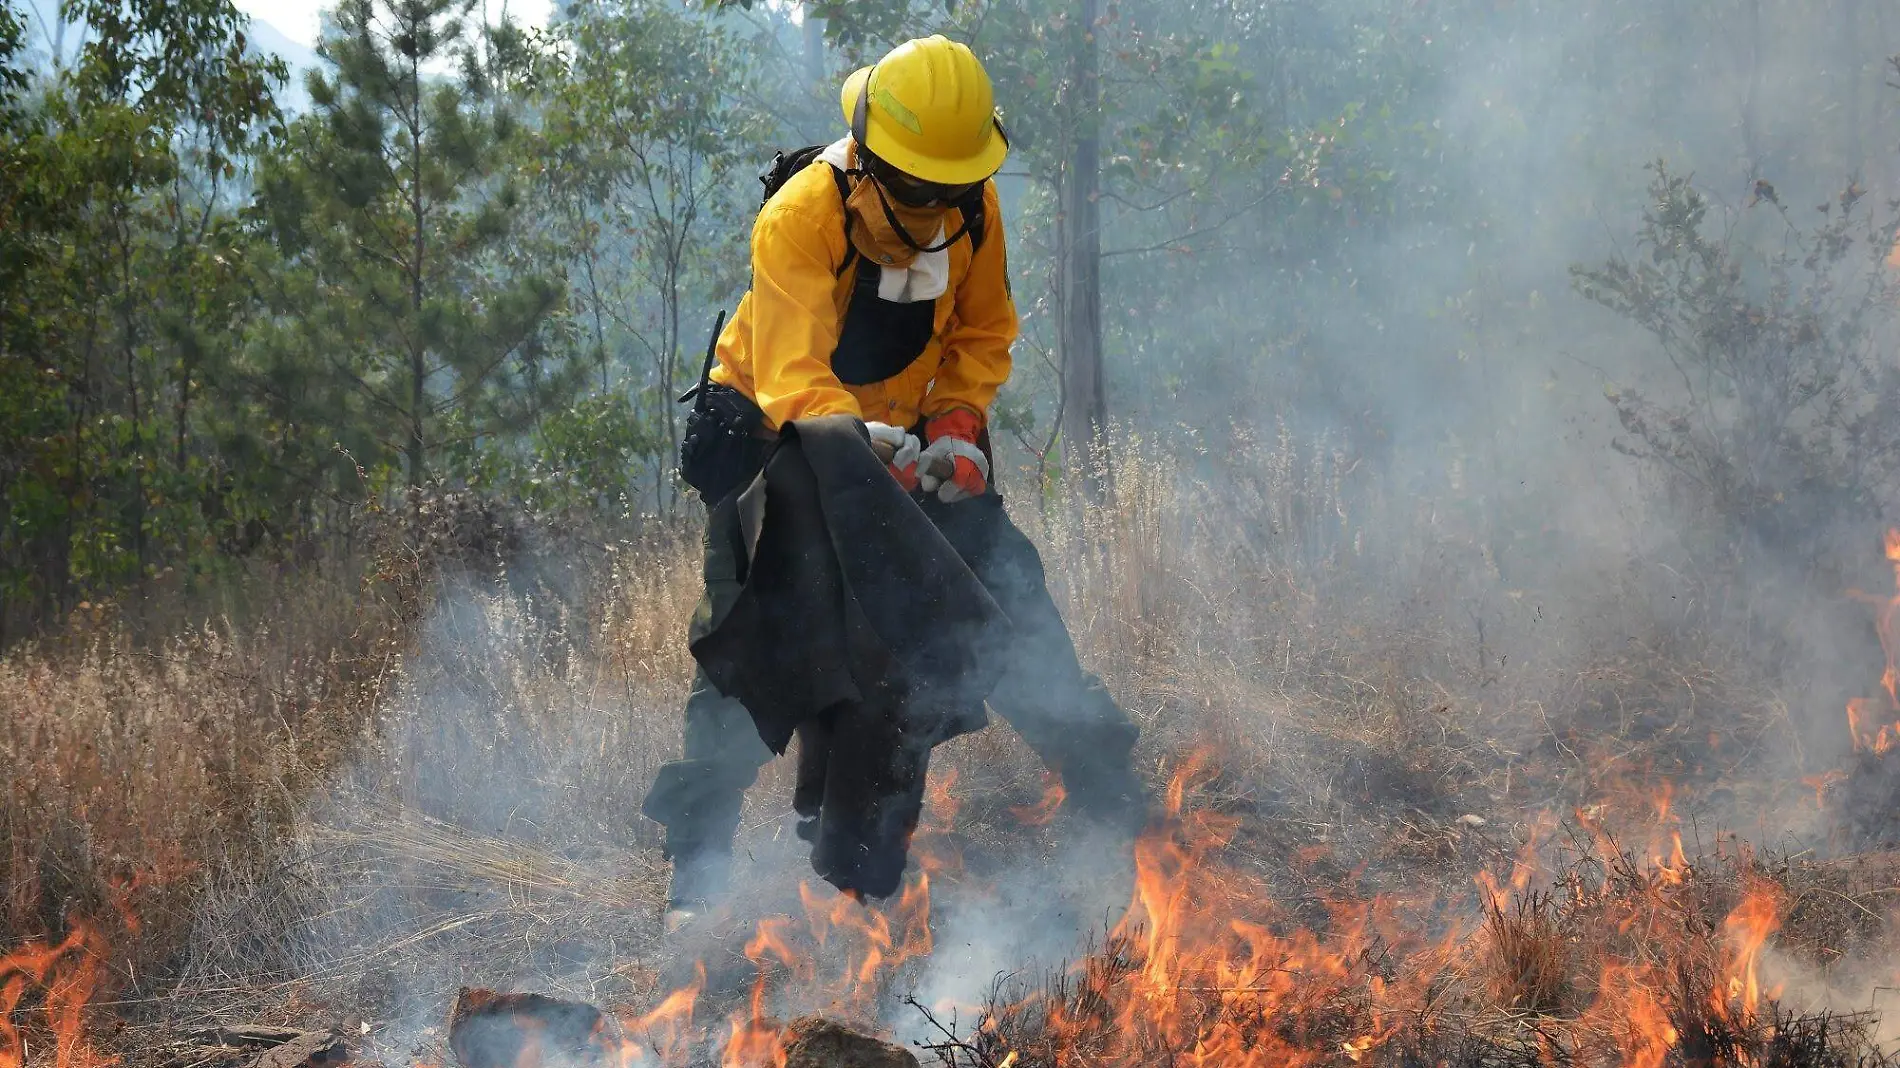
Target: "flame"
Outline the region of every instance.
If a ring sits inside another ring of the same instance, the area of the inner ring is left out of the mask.
[[[1255,1068],[1380,1062],[1385,1044],[1443,1003],[1447,980],[1487,964],[1487,942],[1466,922],[1444,923],[1444,901],[1386,895],[1320,901],[1327,917],[1310,925],[1283,911],[1267,874],[1225,860],[1242,824],[1206,803],[1220,769],[1202,752],[1182,762],[1163,793],[1166,808],[1133,845],[1134,886],[1126,914],[1103,949],[1075,965],[1061,981],[996,1010],[984,1025],[1016,1062],[1075,1068],[1165,1062],[1185,1068]],[[1600,862],[1570,866],[1558,900],[1601,923],[1601,937],[1583,938],[1552,926],[1523,937],[1565,939],[1563,973],[1551,987],[1553,1032],[1541,1037],[1554,1064],[1600,1041],[1601,1062],[1661,1068],[1677,1055],[1693,1009],[1736,1024],[1753,1024],[1777,994],[1763,978],[1763,956],[1779,924],[1780,891],[1763,876],[1747,874],[1742,896],[1713,935],[1694,921],[1716,868],[1689,860],[1674,786],[1632,778],[1576,813],[1583,834],[1551,841],[1557,818],[1541,815],[1509,869],[1477,874],[1478,901],[1502,911],[1544,874],[1547,851]],[[931,951],[930,898],[934,873],[926,868],[893,904],[873,905],[808,882],[799,886],[800,910],[759,922],[743,951],[758,971],[747,1003],[707,1031],[688,1033],[695,990],[650,1013],[642,1040],[662,1064],[689,1064],[691,1043],[724,1041],[721,1068],[784,1068],[783,1020],[814,1011],[851,1023],[876,1023],[907,963]],[[1756,871],[1745,849],[1738,858],[1741,872]],[[1590,1004],[1568,1004],[1581,991]]]
[[[1048,771],[1044,777],[1044,794],[1036,805],[1011,807],[1011,812],[1024,826],[1041,827],[1051,823],[1066,800],[1067,792],[1060,775]]]
[[[1678,1031],[1670,1021],[1667,1009],[1655,992],[1660,986],[1660,977],[1653,967],[1609,963],[1603,969],[1601,987],[1610,997],[1621,1001],[1621,1015],[1627,1026],[1623,1028],[1625,1068],[1662,1068],[1668,1054],[1678,1040]]]
[[[959,872],[962,864],[950,835],[957,815],[956,772],[951,769],[929,780],[926,808],[911,846],[922,872],[904,886],[896,902],[888,907],[867,903],[857,895],[833,892],[804,880],[798,887],[803,916],[777,915],[759,920],[742,952],[755,969],[747,1004],[725,1017],[721,1068],[782,1068],[788,1056],[782,1045],[785,1018],[815,1012],[848,1022],[875,1023],[880,998],[907,963],[928,955],[935,944],[930,924],[932,875]],[[615,1068],[658,1062],[667,1065],[695,1063],[695,1046],[714,1041],[714,1035],[694,1026],[694,1012],[706,978],[703,965],[689,989],[675,992],[651,1012],[626,1024],[629,1032],[649,1033],[643,1040],[622,1043]]]
[[[721,1068],[784,1068],[788,1057],[779,1039],[783,1029],[778,1023],[762,1015],[759,995],[755,992],[751,1017],[739,1014],[733,1018],[731,1033],[721,1060]]]
[[[1852,596],[1876,605],[1876,630],[1884,655],[1884,665],[1881,684],[1886,696],[1885,709],[1880,709],[1875,699],[1854,699],[1849,702],[1846,710],[1851,739],[1856,752],[1867,751],[1882,757],[1900,741],[1900,644],[1896,643],[1895,623],[1900,621],[1900,528],[1889,528],[1884,535],[1884,553],[1894,573],[1895,593],[1883,599],[1854,591]]]
[[[953,767],[944,769],[943,774],[930,776],[927,781],[925,810],[921,819],[920,834],[947,833],[954,828],[960,810],[961,798],[954,792],[958,776],[957,770]]]
[[[1513,898],[1523,895],[1529,888],[1533,877],[1541,870],[1540,852],[1546,839],[1556,827],[1557,821],[1549,812],[1539,814],[1532,822],[1523,845],[1513,860],[1511,875],[1506,883],[1500,884],[1490,869],[1482,869],[1474,876],[1479,889],[1492,908],[1502,912]]]
[[[23,1041],[10,1017],[29,987],[43,984],[47,972],[68,947],[50,948],[34,942],[30,942],[0,960],[0,1068],[20,1068],[24,1063]]]
[[[1738,1006],[1744,1019],[1757,1013],[1763,995],[1758,972],[1759,958],[1768,940],[1780,927],[1779,900],[1772,885],[1760,879],[1751,879],[1742,900],[1724,920],[1723,929],[1729,948],[1718,990],[1714,992],[1713,1005],[1718,1014],[1728,1015],[1730,1005]],[[1773,999],[1779,991],[1769,991],[1768,996]]]
[[[757,969],[747,1007],[729,1016],[722,1068],[783,1068],[786,1056],[780,1042],[784,1029],[773,1011],[767,992],[775,969],[786,974],[786,995],[804,1009],[847,1020],[875,1021],[878,997],[901,967],[932,952],[933,938],[930,926],[930,876],[926,871],[904,887],[896,904],[888,911],[843,893],[826,894],[803,881],[798,891],[805,914],[802,926],[793,916],[772,916],[759,922],[743,954]],[[818,951],[836,947],[845,963],[835,974],[820,974]],[[690,1020],[692,1005],[689,999],[673,1015]],[[663,1063],[683,1063],[668,1056]]]
[[[1827,792],[1848,778],[1846,771],[1836,768],[1818,775],[1803,777],[1801,781],[1815,791],[1815,797],[1817,808],[1825,809]]]
[[[1421,945],[1399,920],[1397,902],[1383,898],[1329,901],[1325,937],[1286,920],[1261,876],[1222,864],[1221,854],[1240,828],[1237,819],[1190,806],[1190,799],[1218,770],[1204,753],[1183,763],[1164,792],[1167,813],[1135,842],[1135,887],[1128,913],[1110,936],[1110,951],[1090,957],[1071,974],[1062,997],[1039,992],[1001,1014],[1040,1013],[1056,1065],[1114,1065],[1152,1063],[1160,1050],[1182,1051],[1173,1061],[1187,1068],[1263,1068],[1367,1060],[1398,1030],[1409,1006],[1418,1005],[1435,962],[1446,961],[1465,933],[1454,928],[1440,945]],[[1328,999],[1348,995],[1369,1005],[1361,1027],[1323,1043],[1302,1031],[1321,1026]],[[1385,948],[1408,955],[1407,977],[1390,981],[1368,972],[1361,963]],[[1284,1021],[1262,1028],[1261,1020]]]
[[[697,1037],[692,1028],[694,1009],[707,980],[704,963],[695,966],[695,979],[686,986],[669,994],[650,1012],[630,1018],[621,1017],[622,1028],[629,1037],[613,1051],[616,1068],[631,1068],[634,1064],[656,1061],[663,1064],[685,1063],[690,1059]]]
[[[954,792],[958,776],[956,768],[946,768],[942,773],[931,775],[927,782],[926,804],[917,830],[911,842],[911,853],[916,859],[920,870],[939,879],[953,879],[963,872],[963,862],[959,839],[953,834],[962,799]]]
[[[88,920],[75,918],[66,937],[57,947],[31,940],[0,959],[0,1068],[22,1068],[25,1063],[25,1041],[11,1018],[27,992],[34,987],[43,989],[46,1018],[55,1039],[55,1068],[101,1068],[118,1063],[119,1058],[102,1056],[92,1049],[85,1036],[84,1015],[99,985],[101,964],[106,948],[105,940]]]

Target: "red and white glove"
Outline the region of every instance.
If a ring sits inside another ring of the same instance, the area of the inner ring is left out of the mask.
[[[878,422],[866,422],[866,428],[874,445],[881,445],[889,449],[893,454],[887,466],[893,477],[907,493],[915,491],[919,484],[918,470],[922,449],[922,445],[918,438],[901,428]]]
[[[981,496],[986,492],[990,468],[988,459],[977,445],[982,420],[976,413],[963,409],[955,409],[929,421],[925,429],[929,444],[923,451],[918,469],[920,485],[925,492],[935,492],[942,502],[950,503]],[[943,467],[942,460],[952,461],[952,473],[946,480],[932,469]]]

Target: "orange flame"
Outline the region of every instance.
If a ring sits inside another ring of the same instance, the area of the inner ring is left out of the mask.
[[[1731,1005],[1738,1006],[1744,1017],[1752,1016],[1758,1009],[1763,995],[1758,972],[1759,959],[1768,939],[1780,928],[1779,901],[1772,885],[1752,878],[1742,900],[1725,919],[1723,926],[1729,947],[1720,987],[1713,995],[1713,1006],[1718,1013],[1727,1014]],[[1769,991],[1768,997],[1778,996],[1778,991]]]
[[[1540,869],[1539,852],[1546,838],[1556,826],[1556,819],[1547,812],[1539,815],[1530,826],[1525,842],[1512,864],[1512,872],[1507,883],[1501,885],[1489,869],[1481,869],[1474,878],[1478,887],[1492,907],[1500,911],[1508,907],[1513,897],[1521,895],[1529,889],[1532,879]]]
[[[685,987],[672,992],[648,1013],[630,1019],[622,1017],[623,1030],[631,1037],[621,1043],[615,1054],[616,1068],[627,1068],[650,1059],[666,1064],[685,1063],[690,1057],[696,1036],[691,1028],[696,1001],[705,986],[706,974],[703,963],[696,966],[694,980]]]
[[[960,809],[961,800],[954,791],[958,776],[957,770],[952,767],[945,769],[941,775],[930,776],[927,781],[926,805],[921,821],[920,833],[946,833],[954,828]]]
[[[1652,968],[1610,964],[1605,967],[1602,978],[1602,990],[1620,992],[1623,996],[1622,1017],[1626,1021],[1624,1055],[1626,1068],[1661,1068],[1680,1035],[1671,1023],[1666,1008],[1654,991],[1660,987]]]
[[[1119,950],[1086,960],[1070,982],[1077,995],[1047,1000],[1040,994],[1004,1013],[1021,1012],[1035,1002],[1056,1050],[1087,1050],[1087,1061],[1057,1057],[1056,1064],[1149,1064],[1158,1050],[1181,1051],[1177,1064],[1202,1068],[1268,1068],[1366,1060],[1399,1029],[1403,1005],[1416,1005],[1435,962],[1447,959],[1463,933],[1453,930],[1441,945],[1423,946],[1404,929],[1390,900],[1331,902],[1327,937],[1284,922],[1262,877],[1224,865],[1219,856],[1238,830],[1237,819],[1190,807],[1190,797],[1218,771],[1204,753],[1182,765],[1164,793],[1168,814],[1135,843],[1136,886],[1129,912],[1110,937]],[[1365,1027],[1351,1038],[1324,1044],[1303,1043],[1297,1027],[1260,1028],[1257,1021],[1297,1016],[1348,990],[1371,1003]],[[1378,946],[1408,953],[1408,979],[1387,981],[1358,966]]]
[[[1819,775],[1803,777],[1801,781],[1807,786],[1814,790],[1817,808],[1825,808],[1827,792],[1848,778],[1847,773],[1839,768],[1830,770]]]
[[[947,768],[939,775],[934,773],[927,782],[926,804],[916,833],[911,844],[911,851],[921,871],[940,879],[953,878],[962,873],[963,863],[959,842],[953,834],[962,801],[954,791],[958,776],[956,768]]]
[[[1041,827],[1052,823],[1066,799],[1067,792],[1060,775],[1048,771],[1044,776],[1044,794],[1036,805],[1013,806],[1010,811],[1024,826]]]
[[[32,940],[0,959],[0,1068],[22,1068],[25,1062],[25,1043],[11,1017],[30,988],[43,988],[46,1017],[55,1039],[55,1068],[101,1068],[118,1063],[118,1057],[104,1057],[93,1050],[85,1038],[84,1015],[99,985],[101,963],[106,947],[103,939],[86,919],[75,919],[66,938],[54,948]]]
[[[934,945],[930,925],[930,878],[927,871],[905,886],[896,904],[888,912],[843,893],[825,896],[806,881],[799,890],[806,917],[802,926],[791,916],[771,916],[759,922],[743,953],[757,969],[747,1007],[729,1017],[722,1068],[778,1068],[787,1058],[780,1042],[784,1029],[768,1001],[768,987],[775,965],[785,973],[787,993],[803,1009],[846,1019],[872,1020],[877,997],[902,965],[930,953]],[[837,947],[845,963],[836,975],[821,975],[816,950]],[[675,1015],[690,1018],[691,1000]],[[669,1056],[664,1063],[680,1063]]]
[[[1896,643],[1895,623],[1900,621],[1900,528],[1889,528],[1884,535],[1884,553],[1894,572],[1895,593],[1884,600],[1858,593],[1853,596],[1877,604],[1876,629],[1885,660],[1881,684],[1887,698],[1885,710],[1878,709],[1873,699],[1853,699],[1847,706],[1848,727],[1855,751],[1869,751],[1882,757],[1900,741],[1900,644]]]
[[[1455,922],[1427,940],[1410,912],[1441,902],[1391,896],[1323,901],[1327,922],[1308,926],[1283,913],[1267,875],[1224,861],[1241,823],[1200,803],[1220,770],[1204,752],[1184,761],[1164,792],[1166,811],[1134,844],[1135,885],[1126,917],[1111,931],[1109,950],[1083,959],[1062,984],[1029,995],[985,1024],[1002,1038],[1014,1019],[1035,1020],[1031,1033],[1049,1052],[1020,1055],[1059,1068],[1150,1063],[1165,1054],[1184,1068],[1255,1068],[1377,1062],[1383,1046],[1442,998],[1447,974],[1471,975],[1473,932]],[[1661,1068],[1676,1054],[1683,996],[1730,1019],[1744,1019],[1776,996],[1762,977],[1762,958],[1780,920],[1775,885],[1753,876],[1720,929],[1719,949],[1681,922],[1704,872],[1686,856],[1673,787],[1621,781],[1610,798],[1579,810],[1585,858],[1594,846],[1605,874],[1567,883],[1577,907],[1594,909],[1615,937],[1575,943],[1563,956],[1600,977],[1592,1005],[1565,1009],[1579,1040],[1613,1042],[1614,1063]],[[722,1068],[783,1068],[783,1021],[806,1011],[866,1022],[906,962],[931,951],[929,870],[893,904],[877,907],[808,883],[799,887],[803,915],[775,916],[758,924],[744,952],[759,970],[749,1003],[724,1021]],[[1545,815],[1508,872],[1482,872],[1477,887],[1499,909],[1531,888],[1546,850],[1567,851],[1569,840],[1547,841],[1556,819]],[[1613,811],[1650,826],[1650,838],[1626,851],[1611,832]],[[1671,959],[1695,960],[1705,983],[1685,992]],[[683,1063],[682,1045],[649,1039],[665,1064]],[[690,1018],[691,997],[654,1017]],[[1341,1011],[1350,1012],[1351,1028],[1337,1030]],[[1560,998],[1574,989],[1567,969]],[[1374,964],[1402,959],[1396,970]]]

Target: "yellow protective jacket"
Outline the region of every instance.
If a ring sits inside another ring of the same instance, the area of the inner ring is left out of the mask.
[[[993,183],[985,187],[985,237],[973,256],[969,235],[949,248],[949,288],[936,300],[934,336],[917,359],[893,377],[861,386],[846,385],[833,373],[830,363],[855,284],[856,258],[848,271],[845,209],[830,165],[819,161],[791,177],[758,215],[751,236],[752,286],[719,339],[712,379],[741,391],[761,407],[771,430],[795,419],[840,414],[902,427],[963,407],[984,417],[1011,370],[1011,349],[1020,324],[1006,278],[1006,259],[1000,211]],[[944,230],[953,235],[962,225],[961,213],[951,208]]]

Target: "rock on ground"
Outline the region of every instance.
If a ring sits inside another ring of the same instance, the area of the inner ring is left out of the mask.
[[[919,1062],[913,1054],[902,1047],[856,1033],[835,1022],[819,1017],[802,1017],[790,1023],[781,1040],[786,1055],[785,1068],[919,1068]]]

